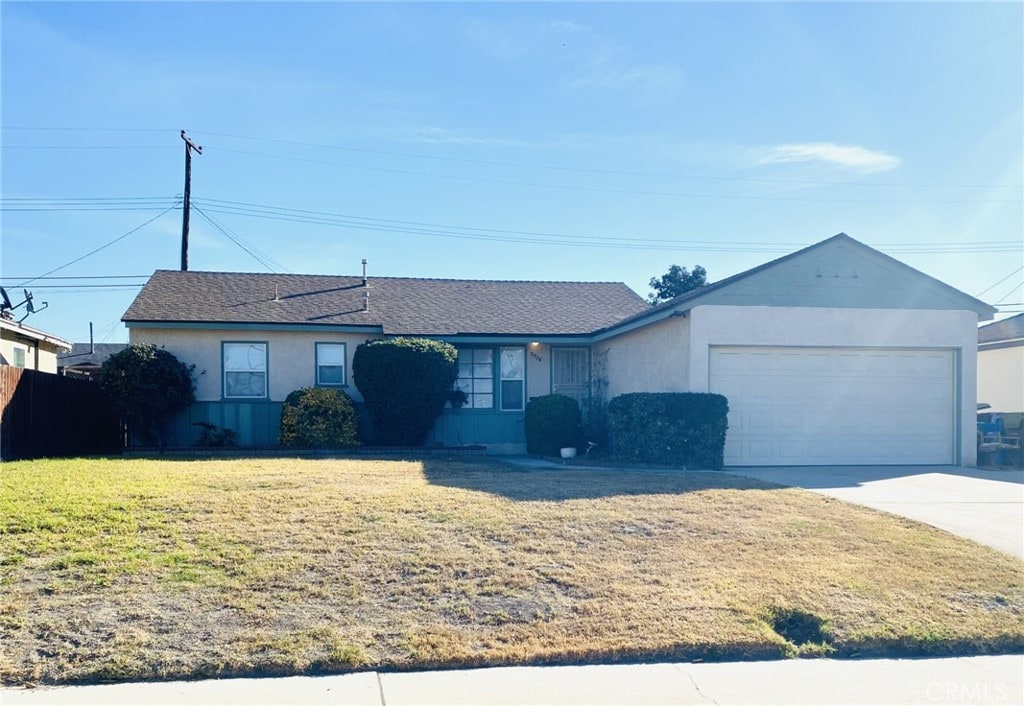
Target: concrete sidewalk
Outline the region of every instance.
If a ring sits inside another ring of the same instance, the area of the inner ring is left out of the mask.
[[[32,706],[73,704],[83,706],[210,704],[319,704],[381,706],[402,706],[416,704],[695,704],[786,704],[1024,704],[1024,655],[917,660],[801,660],[704,664],[678,663],[560,667],[512,667],[471,670],[400,673],[363,673],[338,676],[219,680],[0,690],[0,703],[4,706]]]

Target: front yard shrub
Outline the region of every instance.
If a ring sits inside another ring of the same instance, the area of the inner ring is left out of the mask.
[[[448,343],[426,339],[400,338],[369,341],[358,346],[354,353],[352,369],[355,383],[363,397],[376,435],[376,443],[391,446],[420,446],[447,402],[457,375],[457,350]]]
[[[579,406],[575,399],[559,394],[551,394],[531,399],[526,406],[525,428],[528,453],[546,456],[557,456],[561,448],[578,446],[580,441],[581,421],[581,414]]]
[[[638,462],[682,466],[687,468],[720,470],[723,464],[728,408],[727,399],[722,395],[710,393],[630,393],[613,398],[608,405],[610,439],[613,455],[619,459]]]
[[[358,445],[356,412],[351,399],[343,391],[330,388],[304,388],[291,392],[287,397],[282,408],[280,445],[284,448],[323,449],[339,449],[352,448]]]
[[[146,444],[154,445],[162,442],[166,425],[173,416],[195,401],[193,376],[194,366],[187,366],[168,351],[150,344],[133,344],[106,359],[97,375],[97,383],[116,411],[127,420],[130,432]]]

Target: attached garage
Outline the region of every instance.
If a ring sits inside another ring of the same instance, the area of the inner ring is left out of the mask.
[[[712,346],[710,352],[709,390],[725,395],[730,401],[729,428],[725,453],[727,466],[773,465],[950,464],[955,462],[956,405],[955,358],[953,350],[832,347]]]
[[[977,325],[995,314],[992,307],[842,234],[822,242],[691,292],[598,334],[598,352],[607,361],[608,397],[630,392],[715,392],[727,396],[730,410],[724,460],[726,466],[921,465],[975,465]]]

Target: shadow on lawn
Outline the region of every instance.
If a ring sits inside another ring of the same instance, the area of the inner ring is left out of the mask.
[[[634,495],[673,494],[719,489],[757,490],[776,489],[782,486],[752,478],[713,472],[651,472],[616,469],[603,470],[563,468],[526,468],[495,462],[480,467],[454,466],[449,460],[422,459],[424,475],[430,483],[439,486],[486,492],[519,501],[557,501]]]

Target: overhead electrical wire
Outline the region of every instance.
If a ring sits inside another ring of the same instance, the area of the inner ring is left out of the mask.
[[[1009,274],[975,295],[977,297],[981,296],[988,292],[1020,272],[1024,271],[1024,266],[1021,266]]]
[[[342,145],[250,136],[207,130],[190,130],[193,135],[207,135],[247,141],[369,154],[486,165],[583,173],[680,179],[785,184],[862,186],[883,186],[917,188],[1013,188],[1020,189],[1022,185],[994,184],[966,184],[825,180],[793,179],[777,179],[761,177],[739,177],[607,169],[491,160],[391,150],[364,148]],[[173,129],[143,128],[98,128],[3,126],[5,130],[66,132],[177,132]]]
[[[241,249],[266,268],[272,272],[277,272],[287,269],[271,257],[246,241],[211,216],[203,209],[193,203],[192,208],[212,226],[234,243]]]
[[[123,240],[151,223],[152,223],[176,208],[178,204],[174,204],[160,213],[125,233],[77,258],[50,270],[38,276],[30,278],[15,286],[21,287],[66,268],[91,256]]]
[[[446,179],[459,181],[563,190],[670,197],[787,202],[923,204],[936,203],[1020,203],[1021,199],[848,199],[804,197],[785,197],[754,195],[718,194],[624,189],[495,179],[371,166],[234,149],[207,144],[204,148],[209,152],[216,151],[250,155],[284,160],[327,165],[385,173],[427,177],[433,179]]]
[[[298,209],[216,199],[203,198],[193,200],[212,212],[320,225],[330,225],[365,230],[508,242],[572,245],[591,247],[629,247],[651,249],[678,249],[697,247],[705,251],[726,252],[777,252],[805,245],[800,243],[766,242],[752,243],[744,241],[643,238],[619,236],[578,235],[537,231],[523,231],[365,217],[348,214]],[[893,243],[875,245],[896,252],[1007,252],[1021,249],[1020,245],[1012,241],[987,241],[946,244]]]
[[[293,208],[211,198],[194,198],[193,203],[204,207],[207,217],[212,213],[236,215],[307,224],[343,227],[352,229],[531,244],[572,245],[591,247],[642,247],[648,249],[678,249],[693,247],[720,252],[772,253],[800,247],[806,243],[727,240],[717,239],[713,240],[586,235],[506,229],[377,218],[343,213]],[[87,207],[96,210],[116,204],[146,204],[150,207],[170,203],[174,206],[180,201],[167,197],[18,197],[0,199],[0,210],[11,210],[10,205],[32,204],[42,210]],[[1018,240],[991,240],[935,243],[890,242],[872,245],[896,253],[965,253],[1018,252],[1024,248]],[[245,247],[254,248],[253,244],[243,241]],[[232,232],[232,238],[241,239],[237,233]],[[260,256],[266,259],[269,255],[261,252]],[[215,227],[227,227],[218,222]],[[269,267],[282,267],[277,263]]]

